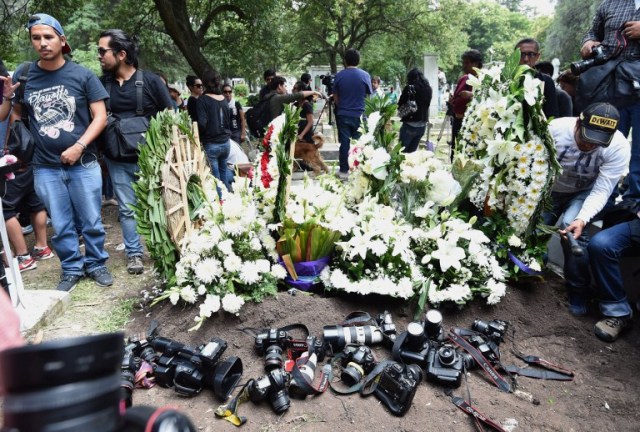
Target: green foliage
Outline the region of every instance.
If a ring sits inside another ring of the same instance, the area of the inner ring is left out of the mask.
[[[249,96],[248,95],[249,90],[247,85],[245,84],[236,84],[234,87],[234,93],[236,98],[245,97]]]
[[[566,66],[571,62],[580,59],[579,51],[582,45],[582,39],[586,32],[591,28],[592,20],[595,15],[597,8],[602,2],[602,0],[585,0],[578,2],[570,0],[558,0],[554,17],[548,31],[546,39],[547,55],[551,58],[556,57],[560,59],[561,63]]]
[[[138,163],[140,170],[139,179],[133,186],[136,196],[136,204],[132,206],[137,225],[137,232],[144,237],[147,248],[157,271],[171,285],[175,285],[175,266],[179,259],[178,250],[169,235],[166,211],[162,197],[163,186],[162,177],[162,171],[167,153],[171,145],[172,127],[177,126],[184,133],[191,136],[190,128],[191,120],[186,112],[176,113],[167,110],[159,113],[151,120],[149,128],[146,134],[146,144],[140,147]],[[192,197],[192,204],[196,203],[196,199]]]

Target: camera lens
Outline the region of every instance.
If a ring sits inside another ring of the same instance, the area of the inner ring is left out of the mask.
[[[172,409],[162,408],[154,408],[146,406],[136,406],[126,411],[123,417],[123,424],[119,432],[137,432],[143,430],[153,432],[167,431],[178,432],[196,432],[197,430],[188,418],[182,413]],[[153,424],[149,423],[153,416]]]
[[[439,311],[435,309],[430,309],[425,315],[424,326],[424,330],[430,340],[444,340],[444,332],[442,327],[443,317]]]
[[[383,338],[383,334],[381,330],[374,326],[357,326],[345,327],[337,325],[335,326],[325,326],[323,332],[323,337],[325,341],[332,345],[334,349],[339,350],[343,349],[348,344],[369,345],[382,342]]]
[[[452,346],[448,345],[444,345],[439,349],[438,354],[441,363],[446,366],[451,366],[456,362],[457,358],[457,354],[455,350]]]
[[[141,358],[148,363],[154,363],[158,361],[159,356],[155,350],[149,346],[147,346],[142,350],[140,354],[140,358]]]
[[[407,348],[414,352],[422,351],[425,339],[425,333],[422,325],[418,322],[411,322],[407,327]]]
[[[364,375],[364,371],[362,367],[356,363],[353,362],[349,362],[346,368],[344,368],[341,374],[341,379],[346,385],[351,386],[358,384]]]
[[[487,332],[488,328],[488,323],[482,320],[478,319],[476,319],[473,324],[472,329],[484,334]]]
[[[270,383],[269,399],[273,409],[277,413],[281,413],[287,410],[290,405],[290,400],[286,385],[287,377],[282,369],[277,369],[270,372],[268,376]]]
[[[124,335],[120,332],[103,335],[68,339],[11,349],[0,353],[0,374],[6,390],[3,409],[4,426],[9,429],[14,428],[21,431],[37,431],[44,430],[74,432],[84,432],[90,430],[96,432],[109,432],[116,430],[119,420],[119,408]]]
[[[284,362],[282,354],[282,348],[278,345],[271,345],[266,349],[265,356],[265,363],[264,368],[266,372],[282,368]]]

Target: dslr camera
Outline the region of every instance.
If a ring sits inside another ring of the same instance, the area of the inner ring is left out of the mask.
[[[293,359],[300,357],[304,352],[308,351],[315,352],[321,362],[324,358],[324,350],[322,342],[311,336],[304,340],[293,339],[285,330],[270,328],[272,329],[265,329],[255,337],[255,348],[258,354],[265,357],[265,363],[264,368],[266,372],[283,367],[284,363],[283,351],[288,351]]]
[[[495,342],[491,341],[480,335],[474,335],[468,338],[468,342],[479,351],[482,356],[494,367],[500,362],[500,354],[498,346]],[[462,356],[466,369],[472,369],[479,366],[474,358],[469,354],[465,352],[459,354]]]
[[[393,360],[407,364],[417,364],[421,369],[425,369],[427,365],[427,358],[428,354],[431,349],[431,343],[424,330],[423,324],[419,322],[413,322],[408,324],[407,331],[403,333],[397,338],[392,351]]]
[[[333,93],[332,91],[335,80],[335,75],[331,74],[327,74],[329,75],[320,75],[321,83],[325,86],[327,95],[331,95]]]
[[[282,413],[289,409],[290,405],[290,399],[287,387],[289,379],[289,374],[282,369],[273,369],[265,375],[257,379],[252,379],[247,385],[247,390],[250,400],[256,403],[268,398],[273,409],[277,414]]]
[[[227,343],[219,338],[213,338],[207,343],[194,348],[178,342],[162,337],[154,338],[151,343],[154,349],[162,353],[154,366],[154,373],[158,384],[164,387],[174,387],[176,392],[184,396],[193,396],[199,394],[203,388],[210,388],[218,398],[225,400],[238,382],[242,373],[242,361],[236,357],[230,357],[223,362],[218,362],[227,347]]]
[[[444,344],[437,349],[431,349],[427,356],[426,378],[429,381],[456,388],[460,386],[465,364],[463,358],[451,344]]]
[[[577,76],[594,66],[601,65],[607,62],[609,58],[605,52],[602,45],[599,45],[592,48],[591,56],[588,59],[572,63],[570,67],[572,73]]]
[[[409,409],[419,384],[423,376],[422,370],[416,365],[404,365],[394,362],[384,368],[374,391],[376,397],[387,406],[391,413],[397,416],[403,416]]]
[[[363,345],[359,346],[349,345],[344,348],[342,362],[344,368],[341,374],[341,379],[346,385],[353,386],[360,382],[363,377],[373,370],[376,364],[372,351],[369,347]]]
[[[504,341],[504,336],[506,335],[508,328],[508,322],[502,320],[498,320],[484,321],[477,318],[472,325],[472,329],[488,337],[489,340],[494,342],[495,344],[499,344]]]

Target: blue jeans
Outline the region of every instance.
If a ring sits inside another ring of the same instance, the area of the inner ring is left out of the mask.
[[[103,267],[109,256],[104,247],[105,233],[101,218],[101,192],[102,184],[100,167],[92,155],[84,155],[84,165],[79,162],[72,166],[65,165],[58,167],[34,166],[35,191],[44,203],[50,216],[54,232],[52,244],[61,262],[63,275],[84,275],[85,271],[90,272]],[[85,246],[85,257],[80,253],[79,239],[75,220],[80,224]]]
[[[411,153],[416,151],[418,147],[420,141],[424,134],[426,130],[426,126],[416,127],[403,123],[400,129],[399,135],[399,139],[403,145],[405,153]]]
[[[230,151],[230,142],[228,141],[221,144],[205,143],[204,148],[212,170],[213,175],[224,183],[228,190],[230,190],[227,173],[227,161]]]
[[[615,225],[596,234],[592,239],[588,248],[591,266],[595,278],[598,284],[598,290],[600,309],[604,316],[614,317],[629,316],[632,311],[627,299],[623,284],[623,280],[620,268],[620,258],[624,251],[634,246],[640,246],[640,219],[636,218],[632,221]]]
[[[631,156],[629,168],[629,172],[625,181],[628,185],[628,189],[623,196],[635,199],[640,199],[640,103],[628,107],[620,108],[620,121],[617,129],[626,136],[628,136],[630,129],[632,134],[631,152]]]
[[[361,135],[358,130],[361,122],[360,117],[355,117],[340,115],[336,115],[336,123],[338,130],[338,136],[340,145],[339,152],[339,166],[340,172],[345,173],[349,172],[349,165],[348,161],[351,139],[358,139]]]
[[[105,158],[113,187],[113,190],[118,202],[119,212],[119,218],[121,226],[126,253],[128,257],[139,256],[143,256],[143,247],[137,229],[137,225],[134,216],[134,211],[129,207],[137,202],[133,187],[133,183],[137,181],[136,174],[139,170],[137,163],[123,162],[113,160]]]
[[[564,255],[564,277],[571,304],[576,306],[585,305],[586,299],[591,281],[589,269],[589,260],[587,250],[587,246],[589,242],[588,229],[586,226],[581,235],[577,240],[579,244],[583,247],[585,254],[581,257],[574,256],[571,252],[569,242],[564,240],[561,241]],[[576,217],[580,211],[585,200],[592,190],[587,190],[571,194],[563,194],[552,192],[551,196],[553,207],[552,211],[544,212],[542,216],[544,223],[548,225],[555,225],[560,218],[561,226],[569,225]]]

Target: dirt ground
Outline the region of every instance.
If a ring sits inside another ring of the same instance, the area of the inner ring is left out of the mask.
[[[598,317],[596,309],[584,318],[573,318],[567,311],[561,279],[551,273],[542,281],[531,281],[511,286],[505,299],[493,308],[476,301],[464,309],[448,308],[442,310],[446,326],[469,327],[476,318],[508,320],[515,329],[515,343],[524,353],[536,355],[575,371],[576,378],[571,382],[545,381],[522,377],[517,380],[518,388],[532,396],[533,402],[499,391],[477,370],[469,372],[467,382],[453,393],[464,397],[469,390],[474,404],[481,412],[513,431],[637,431],[639,416],[634,406],[640,385],[639,362],[640,330],[637,325],[612,345],[602,342],[593,335],[593,325]],[[323,294],[292,296],[283,291],[276,297],[259,304],[246,304],[239,317],[224,313],[214,316],[198,331],[188,332],[197,310],[166,304],[140,310],[135,306],[123,329],[126,334],[145,331],[153,318],[159,320],[159,335],[196,346],[218,336],[229,343],[224,356],[238,355],[244,363],[243,381],[263,376],[263,360],[255,352],[253,338],[237,329],[248,327],[279,327],[294,323],[305,323],[314,335],[321,335],[323,325],[339,324],[350,311],[361,310],[374,315],[386,309],[391,311],[399,330],[403,332],[413,315],[413,304],[384,298]],[[391,416],[375,397],[337,396],[330,392],[304,400],[293,399],[289,411],[277,416],[266,401],[256,405],[250,402],[240,406],[239,413],[249,419],[242,429],[246,431],[313,431],[320,430],[351,431],[475,431],[472,420],[453,405],[442,387],[422,382],[409,411],[403,418]],[[141,278],[126,275],[123,252],[115,250],[121,234],[115,218],[115,208],[106,208],[105,221],[109,224],[107,242],[111,258],[108,263],[117,281],[110,289],[97,288],[91,281],[82,282],[74,292],[72,304],[65,314],[43,328],[44,340],[114,330],[114,310],[125,304],[137,303],[140,290],[154,286],[154,280],[149,270]],[[220,403],[209,389],[192,398],[181,398],[171,389],[155,387],[149,390],[137,389],[133,395],[134,404],[159,406],[169,404],[183,410],[201,431],[231,431],[237,428],[213,415]],[[28,289],[51,288],[57,283],[59,262],[55,259],[41,264],[38,269],[23,275]],[[502,344],[503,360],[508,364],[525,365],[508,352],[512,342]],[[375,346],[374,353],[377,359],[389,357],[389,350]]]

